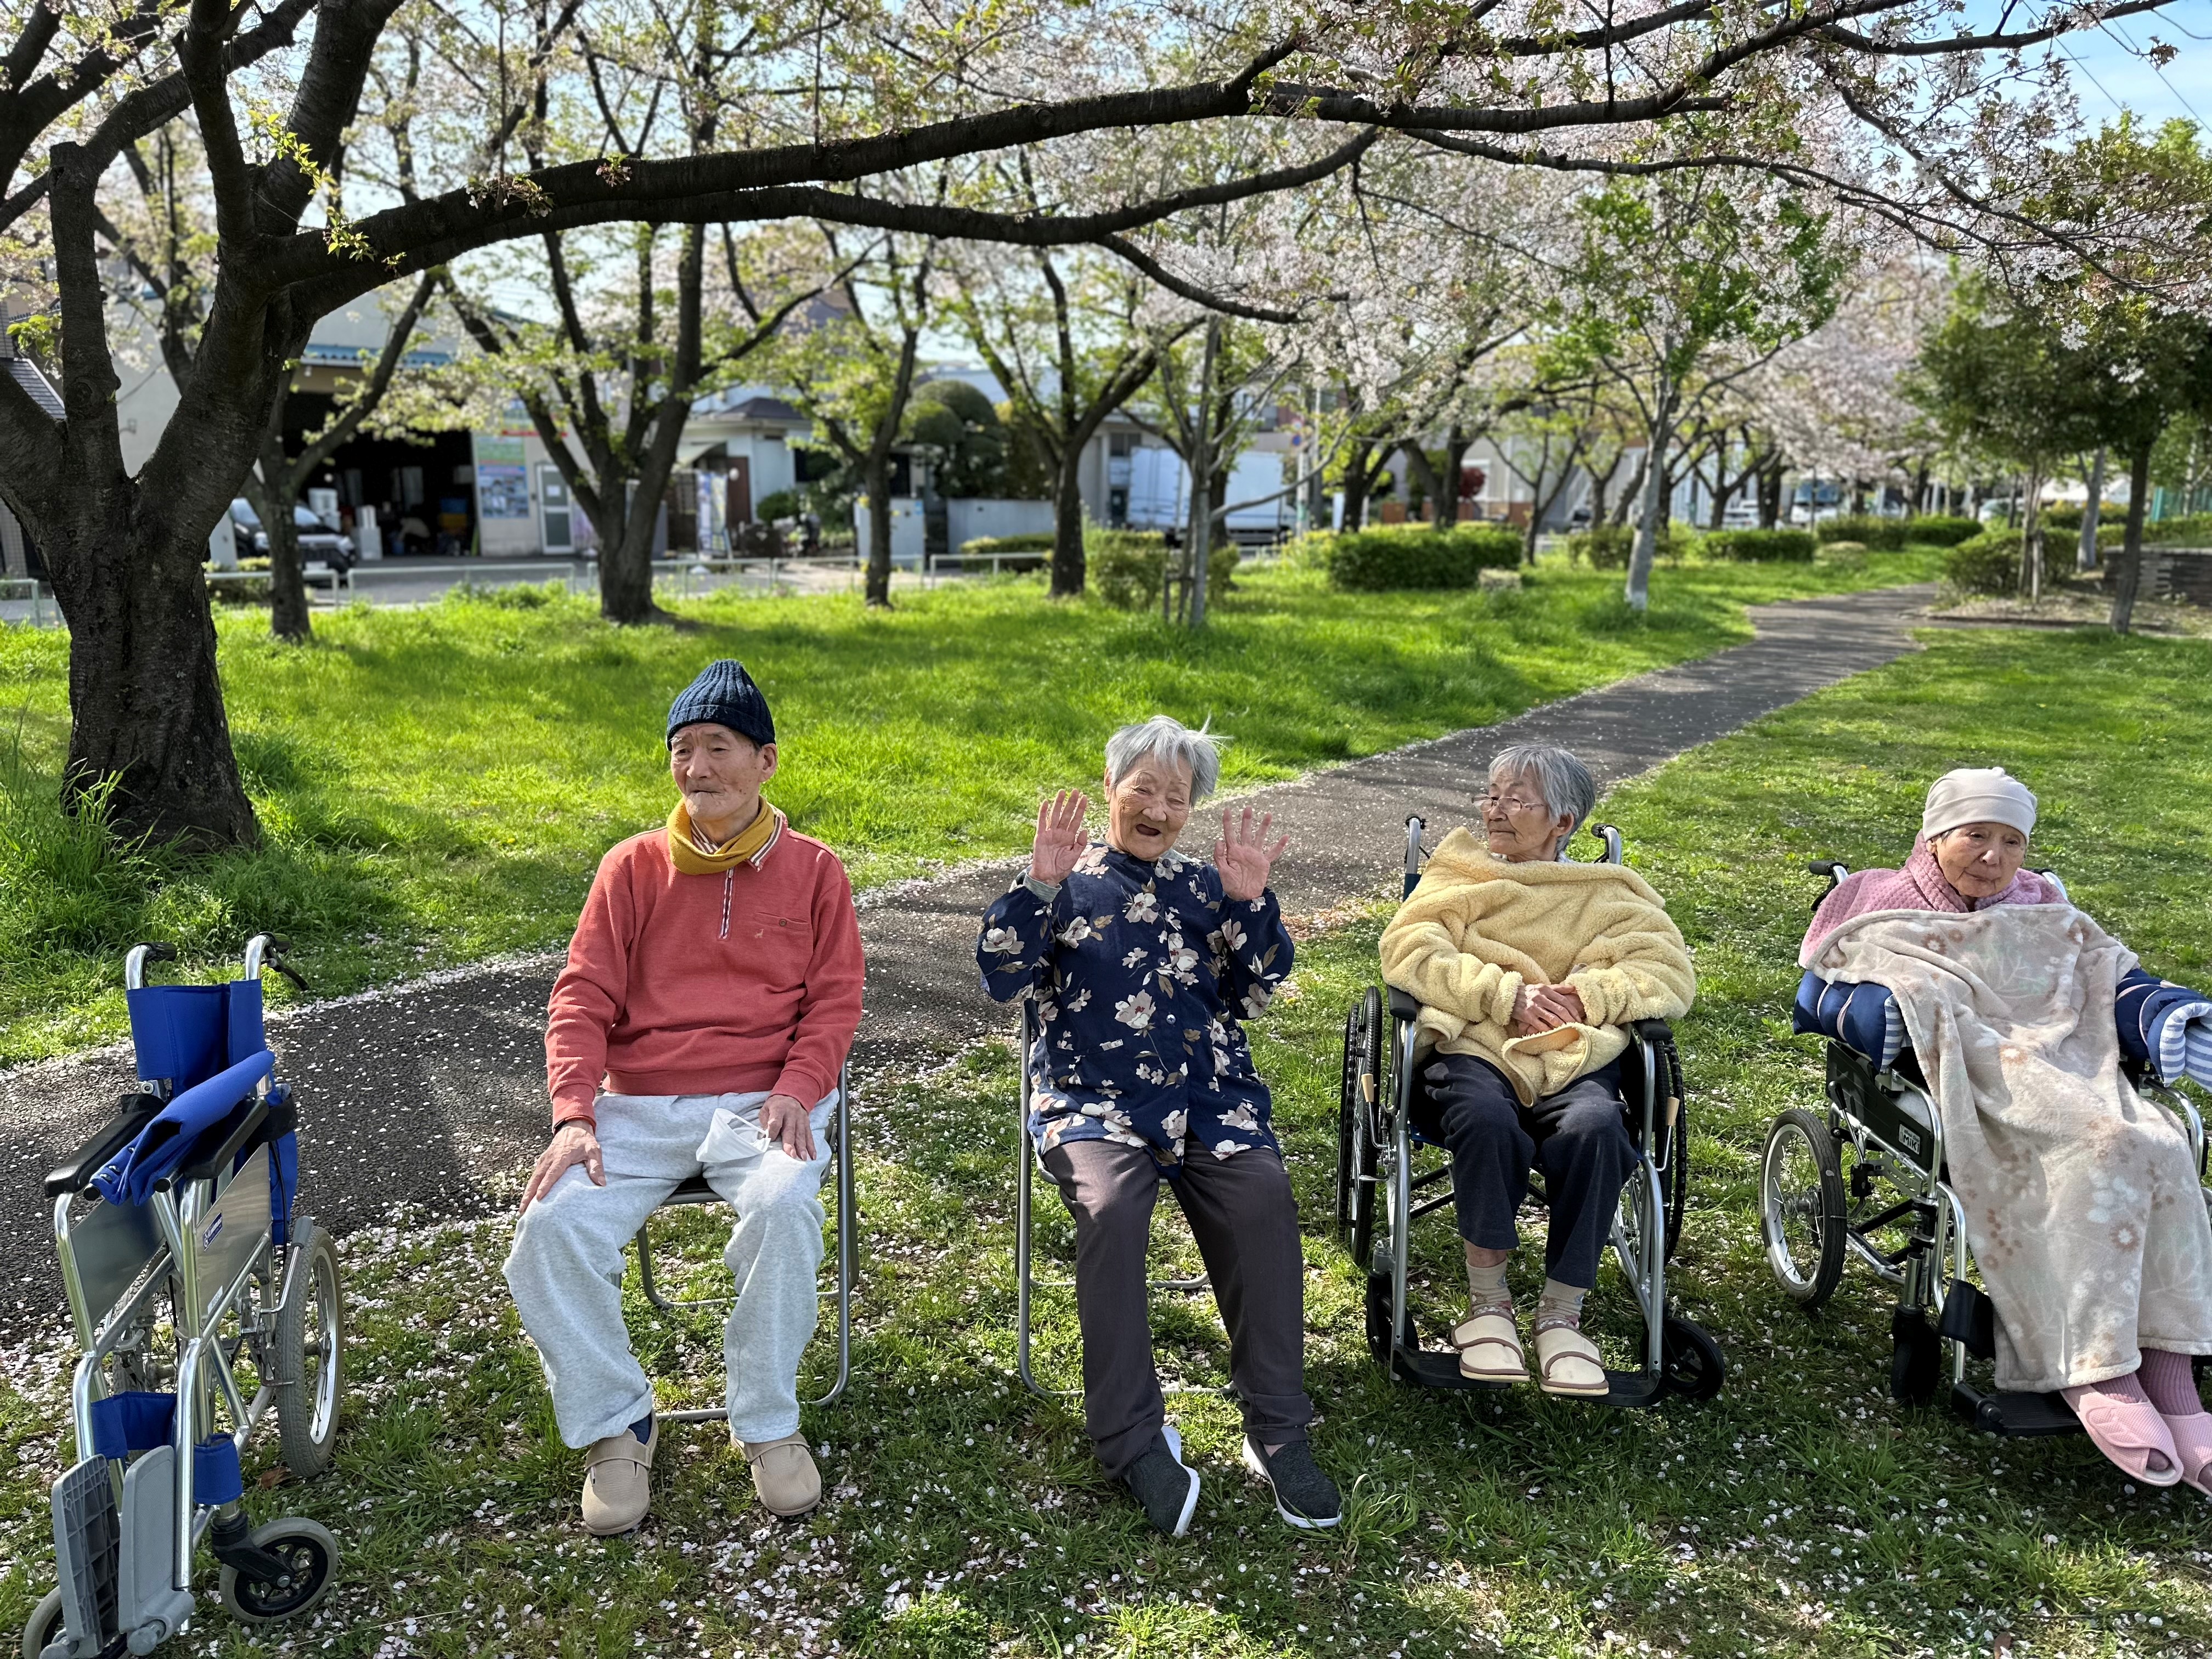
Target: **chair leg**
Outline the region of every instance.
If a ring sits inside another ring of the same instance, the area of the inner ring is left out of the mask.
[[[653,1274],[648,1218],[641,1226],[635,1240],[640,1267],[641,1285],[644,1294],[653,1306],[664,1312],[672,1311],[677,1304],[662,1295],[657,1287]]]
[[[848,1062],[841,1072],[838,1102],[833,1118],[836,1138],[836,1173],[837,1214],[836,1246],[836,1370],[834,1382],[823,1395],[805,1403],[820,1407],[834,1405],[847,1389],[851,1372],[851,1300],[855,1267],[855,1227],[852,1137],[850,1131],[851,1084]]]

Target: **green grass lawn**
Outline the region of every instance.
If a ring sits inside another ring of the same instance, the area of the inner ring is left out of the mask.
[[[934,1073],[869,1082],[860,1117],[864,1246],[855,1384],[843,1403],[805,1416],[833,1496],[816,1518],[787,1529],[753,1508],[745,1468],[711,1428],[665,1436],[654,1521],[629,1540],[590,1541],[573,1520],[580,1459],[557,1447],[538,1371],[498,1280],[507,1219],[358,1234],[344,1242],[356,1322],[351,1416],[331,1477],[251,1494],[257,1516],[303,1510],[331,1525],[350,1554],[344,1583],[317,1620],[256,1645],[217,1613],[195,1626],[195,1651],[220,1654],[663,1656],[851,1653],[933,1659],[1000,1656],[1640,1656],[1687,1659],[2166,1656],[2212,1652],[2212,1504],[2190,1491],[2134,1491],[2081,1439],[2002,1443],[1887,1398],[1887,1297],[1861,1268],[1817,1320],[1788,1304],[1769,1279],[1756,1236],[1756,1156],[1775,1112],[1820,1100],[1818,1048],[1786,1033],[1795,951],[1816,884],[1798,861],[1812,851],[1864,863],[1902,854],[1927,777],[1957,763],[2005,763],[2043,795],[2037,860],[2055,863],[2084,906],[2169,974],[2212,976],[2202,826],[2212,815],[2212,766],[2192,738],[2212,720],[2212,645],[1974,632],[1929,635],[1929,650],[1831,690],[1612,793],[1603,804],[1695,947],[1701,997],[1680,1027],[1692,1114],[1695,1206],[1670,1284],[1728,1351],[1732,1378],[1715,1401],[1618,1414],[1517,1389],[1502,1395],[1419,1395],[1384,1381],[1364,1350],[1356,1272],[1329,1232],[1340,1018],[1370,974],[1380,910],[1305,945],[1291,990],[1254,1030],[1305,1218],[1310,1367],[1317,1452],[1351,1499],[1339,1532],[1293,1535],[1237,1466],[1234,1408],[1202,1390],[1171,1402],[1206,1485],[1191,1537],[1162,1540],[1090,1462],[1076,1401],[1030,1398],[1012,1378],[1011,1054],[988,1043]],[[46,1582],[45,1493],[64,1454],[58,1350],[42,1343],[11,1357],[0,1397],[0,1620],[21,1617]],[[665,1322],[646,1309],[631,1280],[631,1328],[672,1404],[717,1397],[712,1318]],[[1201,1386],[1223,1376],[1223,1342],[1207,1303],[1160,1303],[1161,1354],[1170,1374]],[[1065,1292],[1042,1297],[1039,1364],[1049,1382],[1071,1381],[1077,1351]],[[687,1210],[665,1231],[704,1292],[719,1270],[716,1217]],[[1455,1299],[1449,1224],[1434,1218],[1421,1242],[1431,1332]],[[1635,1334],[1611,1271],[1592,1301],[1594,1327],[1613,1345]],[[1048,1200],[1038,1237],[1057,1253],[1068,1229]],[[1187,1261],[1180,1225],[1161,1226],[1163,1258]]]
[[[266,836],[259,851],[192,860],[117,848],[94,823],[70,823],[52,805],[66,743],[66,640],[55,631],[0,630],[0,1064],[121,1035],[118,953],[139,939],[176,943],[192,973],[216,975],[257,929],[287,934],[319,995],[565,940],[597,860],[612,842],[661,821],[672,798],[660,733],[669,701],[707,659],[726,653],[746,660],[773,700],[787,771],[769,792],[798,827],[835,845],[864,886],[1024,847],[1039,792],[1096,778],[1103,738],[1115,724],[1164,709],[1229,732],[1228,781],[1253,785],[1505,715],[1595,684],[1710,652],[1747,635],[1747,602],[1928,578],[1934,554],[1876,556],[1863,569],[1692,565],[1658,571],[1647,617],[1625,610],[1616,574],[1545,568],[1525,592],[1339,595],[1310,571],[1250,569],[1196,640],[1090,601],[1048,605],[1038,578],[937,589],[871,614],[853,597],[770,599],[726,595],[678,605],[690,628],[619,629],[600,623],[588,601],[522,589],[408,611],[356,609],[320,621],[310,648],[273,643],[258,611],[221,617],[221,660],[233,738]]]

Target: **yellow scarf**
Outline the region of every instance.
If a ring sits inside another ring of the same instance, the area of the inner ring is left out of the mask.
[[[777,835],[782,816],[763,800],[755,818],[748,827],[717,849],[710,851],[702,845],[695,832],[686,804],[680,798],[669,816],[666,829],[671,859],[681,873],[707,875],[721,873],[758,855]]]

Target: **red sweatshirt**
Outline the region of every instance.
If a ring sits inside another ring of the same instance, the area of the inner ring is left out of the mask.
[[[554,1121],[592,1121],[601,1078],[611,1092],[653,1095],[769,1091],[788,1094],[811,1107],[832,1091],[860,1019],[863,986],[862,948],[848,879],[838,859],[823,843],[784,827],[757,860],[719,875],[685,875],[674,869],[663,827],[624,840],[602,859],[550,1003],[545,1051]]]

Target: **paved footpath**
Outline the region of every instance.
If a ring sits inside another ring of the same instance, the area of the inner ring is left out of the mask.
[[[486,1181],[517,1170],[542,1146],[546,1125],[541,1032],[558,953],[476,966],[377,991],[304,1006],[270,1021],[280,1073],[296,1085],[302,1107],[302,1206],[339,1232],[379,1219],[403,1199],[429,1216],[478,1211],[489,1200]],[[1248,799],[1276,816],[1292,839],[1274,883],[1288,913],[1300,915],[1387,891],[1402,860],[1404,817],[1415,811],[1440,827],[1468,819],[1491,754],[1508,744],[1545,740],[1571,747],[1607,787],[1838,680],[1886,662],[1912,647],[1904,629],[1931,593],[1916,586],[1754,608],[1755,640],[1698,661],[1627,679],[1528,713],[1261,790]],[[868,965],[867,1009],[854,1059],[861,1077],[942,1056],[1009,1023],[980,991],[972,957],[977,920],[1017,866],[1007,860],[872,891],[860,901]],[[62,1305],[40,1176],[96,1128],[133,1076],[127,1048],[107,1048],[0,1073],[0,1338],[48,1320]],[[1202,813],[1188,833],[1210,847]]]

